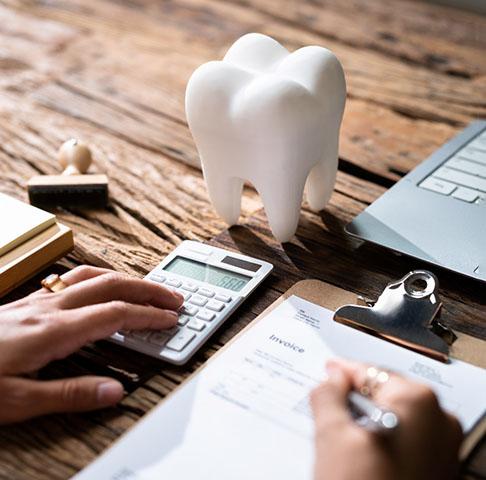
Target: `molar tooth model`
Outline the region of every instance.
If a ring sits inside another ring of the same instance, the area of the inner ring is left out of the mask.
[[[297,228],[304,187],[311,209],[318,210],[324,208],[333,191],[337,169],[339,133],[346,97],[345,79],[341,64],[331,51],[317,46],[308,46],[291,53],[275,40],[265,35],[253,33],[242,36],[230,48],[222,61],[214,61],[201,65],[191,76],[186,89],[186,112],[188,123],[199,152],[210,198],[218,214],[230,225],[237,224],[240,215],[242,187],[245,180],[251,182],[261,196],[271,229],[277,240],[284,242],[292,238]]]

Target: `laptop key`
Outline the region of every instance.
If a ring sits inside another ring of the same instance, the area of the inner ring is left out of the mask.
[[[469,146],[485,152],[486,154],[486,131],[484,135],[485,136],[480,136],[470,143]]]
[[[456,184],[478,190],[486,193],[486,179],[485,179],[446,167],[442,167],[434,172],[434,176],[446,181],[452,182]]]
[[[483,194],[477,199],[476,204],[486,206],[486,194]]]
[[[459,170],[465,173],[467,173],[485,178],[486,178],[486,165],[479,164],[459,157],[453,157],[445,163],[445,166]]]
[[[471,203],[475,202],[479,196],[479,192],[465,187],[459,187],[453,192],[452,196],[455,198]]]
[[[429,177],[423,181],[419,186],[422,188],[446,195],[450,195],[456,188],[456,185],[440,179],[432,177]]]
[[[457,155],[463,158],[474,161],[479,163],[486,164],[486,154],[484,151],[474,148],[468,146],[458,151]]]

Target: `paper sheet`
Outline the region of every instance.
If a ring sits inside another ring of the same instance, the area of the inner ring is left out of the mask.
[[[293,295],[239,338],[204,369],[152,412],[111,449],[75,478],[79,480],[94,479],[129,480],[153,480],[163,478],[233,479],[311,479],[314,460],[313,425],[307,394],[323,379],[325,362],[336,355],[387,367],[431,386],[436,392],[443,407],[457,415],[466,431],[485,413],[486,373],[483,369],[455,360],[448,364],[444,364],[332,321],[333,312]]]

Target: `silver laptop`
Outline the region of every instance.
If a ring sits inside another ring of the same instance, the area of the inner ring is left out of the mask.
[[[350,235],[459,273],[486,282],[486,121],[482,120],[473,123],[398,182],[347,226],[346,230]]]

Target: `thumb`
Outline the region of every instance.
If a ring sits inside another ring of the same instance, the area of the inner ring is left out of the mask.
[[[97,409],[114,405],[122,399],[124,390],[122,384],[108,377],[85,376],[59,380],[39,381],[16,377],[6,377],[0,378],[0,424],[21,421],[33,417],[50,413],[84,411]]]
[[[322,429],[326,430],[330,427],[339,425],[343,426],[352,422],[347,406],[347,398],[352,386],[351,380],[339,364],[330,361],[326,366],[327,375],[327,379],[311,392],[310,400],[315,419],[316,429],[318,430]]]

